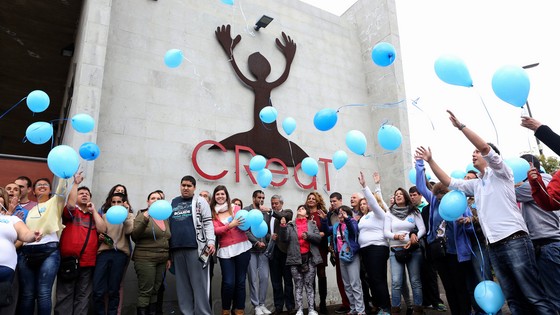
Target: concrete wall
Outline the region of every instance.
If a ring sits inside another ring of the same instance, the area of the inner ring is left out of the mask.
[[[232,35],[243,36],[234,53],[242,71],[249,76],[245,60],[252,53],[258,51],[268,59],[273,69],[267,81],[274,81],[283,72],[285,60],[273,41],[284,32],[297,43],[297,51],[288,81],[272,91],[271,99],[278,112],[278,122],[289,116],[297,120],[297,130],[287,138],[296,143],[314,158],[331,158],[334,152],[341,149],[349,152],[348,164],[338,171],[330,166],[330,191],[326,189],[326,178],[321,166],[317,179],[317,189],[327,199],[330,192],[339,191],[347,204],[351,193],[360,190],[356,177],[362,169],[370,182],[373,170],[381,172],[383,192],[386,196],[396,188],[405,185],[404,169],[411,165],[406,105],[381,106],[405,99],[401,61],[399,57],[391,67],[381,68],[371,62],[371,48],[380,41],[390,42],[400,51],[394,0],[360,0],[340,18],[296,0],[240,0],[232,7],[218,1],[182,0],[151,1],[147,0],[89,0],[85,2],[74,59],[76,69],[71,114],[87,112],[97,121],[95,132],[87,135],[76,134],[67,127],[64,141],[77,149],[84,141],[95,141],[102,151],[97,161],[84,163],[87,185],[91,186],[98,207],[112,186],[118,183],[127,185],[133,208],[144,208],[147,193],[156,189],[164,190],[169,199],[179,194],[179,182],[182,175],[191,174],[199,180],[197,188],[212,191],[217,184],[225,184],[232,195],[250,204],[252,191],[261,187],[251,183],[246,173],[241,173],[240,183],[235,183],[235,153],[203,150],[201,157],[204,169],[213,173],[226,168],[230,172],[220,181],[207,181],[195,172],[190,159],[194,148],[202,140],[221,140],[235,133],[252,128],[253,93],[238,80],[214,35],[216,28],[223,24],[232,24]],[[386,120],[400,128],[404,136],[402,148],[394,152],[385,152],[377,145],[377,130]],[[265,188],[265,195],[282,194],[288,209],[303,203],[309,191],[299,188],[290,169],[288,183],[278,188]],[[312,122],[315,113],[324,108],[340,109],[337,126],[325,133],[315,129]],[[354,155],[345,146],[345,134],[352,129],[361,130],[369,141],[366,156]],[[164,53],[171,48],[181,49],[187,59],[180,67],[172,69],[163,64]],[[252,31],[253,23],[264,13],[275,20],[259,32]],[[337,301],[334,269],[330,268],[329,289],[333,303]],[[240,156],[241,163],[248,164],[250,156],[246,154]],[[302,182],[310,182],[310,177],[299,171]],[[212,295],[219,298],[219,281]],[[125,303],[134,303],[134,298],[125,296]],[[129,272],[128,281],[133,281],[134,273]],[[131,283],[127,295],[135,292]],[[343,106],[349,104],[364,104],[368,106]],[[168,299],[175,298],[168,290]]]

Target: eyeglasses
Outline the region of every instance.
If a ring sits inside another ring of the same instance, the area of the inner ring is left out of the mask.
[[[50,187],[50,184],[46,183],[40,183],[35,185],[37,186],[35,187]]]

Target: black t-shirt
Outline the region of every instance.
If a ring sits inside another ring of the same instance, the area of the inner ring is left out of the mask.
[[[171,232],[170,249],[191,248],[198,248],[196,233],[193,221],[193,215],[192,204],[193,198],[184,198],[179,196],[173,199],[171,203],[173,211],[169,219],[170,230]]]

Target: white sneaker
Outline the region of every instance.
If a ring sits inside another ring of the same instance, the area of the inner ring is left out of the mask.
[[[261,306],[256,306],[254,307],[255,313],[255,315],[265,315],[260,307]]]
[[[261,305],[257,307],[262,311],[263,314],[267,315],[273,313],[268,309],[267,309],[265,305]]]
[[[299,309],[296,314],[297,315],[304,315],[304,313],[302,309]]]
[[[310,310],[308,313],[308,315],[318,315],[318,312],[314,310]]]

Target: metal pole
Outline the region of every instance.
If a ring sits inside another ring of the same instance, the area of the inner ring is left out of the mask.
[[[539,139],[535,137],[538,149],[539,150],[539,154],[543,156],[544,158],[543,148],[541,143]],[[529,69],[535,67],[539,65],[539,63],[533,63],[535,64],[526,65],[521,68],[525,69]],[[528,100],[527,100],[525,105],[527,106],[528,113],[531,118],[533,117],[532,114],[529,104]]]

